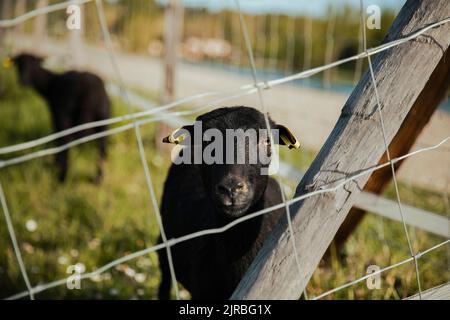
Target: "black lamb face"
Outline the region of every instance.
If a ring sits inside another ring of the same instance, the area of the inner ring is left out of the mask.
[[[218,212],[230,219],[234,219],[244,215],[262,198],[267,187],[269,166],[272,159],[271,148],[271,140],[267,130],[265,118],[263,114],[255,109],[247,107],[230,107],[217,109],[198,117],[194,125],[186,126],[164,139],[165,142],[177,143],[182,141],[187,142],[181,156],[195,165],[198,165],[204,188],[209,198]],[[285,133],[280,144],[285,144],[288,140],[297,145],[299,144],[290,133],[290,140]],[[288,130],[284,127],[276,124],[269,118],[270,128],[283,131]],[[273,140],[277,143],[279,135],[275,135]]]
[[[247,212],[263,195],[267,186],[268,176],[261,170],[268,167],[270,163],[252,162],[247,159],[244,163],[219,163],[207,164],[203,163],[199,166],[201,175],[205,189],[218,211],[230,218],[236,218],[241,216]],[[234,150],[238,152],[245,147],[235,144]],[[249,154],[248,143],[246,147],[246,154]],[[267,161],[270,162],[270,155]]]
[[[225,165],[223,166],[215,166],[202,168],[202,176],[206,190],[218,211],[228,218],[237,218],[245,214],[264,194],[267,184],[268,176],[260,173],[258,169],[248,165]]]
[[[33,77],[41,66],[43,59],[39,57],[33,55],[27,54],[22,54],[15,56],[12,60],[17,70],[20,82],[24,86],[31,86]]]

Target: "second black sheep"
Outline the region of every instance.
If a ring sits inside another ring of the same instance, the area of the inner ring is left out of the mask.
[[[21,84],[35,89],[46,101],[49,107],[52,119],[53,129],[56,133],[85,123],[107,119],[110,115],[110,102],[105,89],[103,80],[96,75],[88,72],[69,71],[59,74],[46,69],[42,66],[43,58],[34,55],[25,53],[15,56],[12,60],[16,67]],[[66,178],[69,166],[68,148],[56,154],[56,163],[59,170],[58,175],[59,179],[62,183]],[[107,130],[105,126],[82,131],[57,139],[57,146],[65,145],[78,138],[94,133],[98,133]],[[103,176],[103,162],[106,157],[106,137],[98,138],[99,159],[97,166],[96,182],[100,182]]]

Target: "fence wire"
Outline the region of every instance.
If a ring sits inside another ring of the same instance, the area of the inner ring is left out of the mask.
[[[239,14],[240,22],[244,40],[245,41],[248,55],[252,72],[252,76],[254,81],[254,85],[257,86],[258,83],[256,65],[254,59],[254,55],[250,38],[248,30],[246,25],[245,20],[240,7],[240,0],[235,0],[236,6]],[[280,192],[281,190],[282,201],[285,205],[286,214],[288,223],[290,237],[293,248],[297,269],[300,278],[302,275],[297,248],[294,236],[294,232],[292,226],[291,213],[289,205],[288,206],[286,202],[286,198],[285,189],[281,187]],[[264,115],[265,123],[267,132],[271,132],[269,116],[264,103],[262,89],[258,86],[258,95],[261,111]],[[271,154],[275,154],[274,143],[273,138],[270,134],[269,136],[271,144]],[[305,298],[307,299],[307,293],[305,288],[304,293]],[[279,177],[277,180],[280,186],[282,185]]]
[[[132,116],[133,126],[136,137],[140,157],[143,168],[152,206],[156,217],[162,240],[165,245],[170,272],[177,299],[180,300],[178,284],[176,278],[170,246],[167,245],[167,239],[162,220],[155,192],[151,174],[146,158],[140,127],[137,123],[136,118]],[[111,61],[117,77],[121,90],[130,113],[131,115],[133,112],[132,107],[125,86],[115,55],[111,38],[107,25],[102,2],[104,0],[96,0],[96,6],[103,36],[106,42]]]
[[[364,51],[356,55],[314,68],[310,69],[288,76],[279,78],[274,80],[258,82],[258,85],[250,84],[244,85],[234,89],[229,90],[205,92],[177,100],[171,103],[156,107],[153,109],[139,112],[128,115],[110,118],[106,120],[91,122],[80,125],[37,139],[27,142],[0,148],[0,154],[4,154],[21,151],[53,141],[68,135],[88,129],[129,121],[134,117],[137,119],[152,115],[160,111],[172,109],[178,106],[208,97],[213,96],[229,96],[233,94],[240,94],[244,95],[256,93],[258,88],[268,89],[283,84],[297,80],[308,78],[314,75],[349,62],[366,58],[412,40],[420,36],[431,29],[450,22],[450,16],[427,26],[419,30],[404,38],[398,39]],[[193,114],[204,109],[193,108],[192,111],[185,114]],[[232,95],[229,99],[225,98],[221,99],[222,102],[237,97]],[[6,161],[0,161],[0,169],[5,165]]]
[[[134,128],[151,201],[163,239],[162,243],[117,259],[91,272],[80,275],[80,279],[90,279],[117,265],[155,251],[163,249],[167,251],[171,272],[177,298],[179,298],[177,283],[173,266],[170,248],[179,243],[203,236],[224,232],[238,224],[285,207],[297,266],[299,267],[298,254],[294,239],[289,208],[292,204],[313,196],[336,191],[347,183],[390,165],[392,173],[400,215],[410,251],[411,257],[397,263],[328,291],[314,298],[319,299],[372,277],[412,261],[415,263],[420,298],[421,291],[418,261],[422,256],[450,243],[450,238],[420,253],[414,253],[408,233],[403,213],[394,164],[405,159],[421,153],[436,150],[450,141],[450,135],[435,145],[424,147],[396,158],[391,158],[386,137],[380,99],[371,61],[371,56],[415,39],[431,29],[450,22],[450,17],[436,22],[418,30],[408,36],[368,49],[361,9],[361,19],[363,52],[356,55],[288,76],[269,81],[259,82],[256,76],[256,71],[251,42],[239,4],[239,0],[235,0],[239,13],[241,27],[253,75],[253,83],[233,89],[207,92],[180,99],[153,109],[140,112],[132,112],[131,106],[115,55],[103,11],[102,0],[95,0],[98,16],[111,61],[121,88],[121,93],[129,108],[129,114],[104,120],[87,123],[37,139],[15,145],[0,148],[0,154],[7,154],[34,148],[71,134],[88,129],[126,122],[126,124],[78,139],[58,147],[44,149],[8,159],[0,161],[0,169],[59,152],[87,142],[129,130]],[[208,109],[210,105],[251,94],[258,93],[261,110],[265,116],[266,126],[270,126],[262,95],[262,91],[272,87],[300,79],[306,79],[316,74],[355,60],[359,62],[367,57],[380,119],[380,125],[388,161],[382,164],[363,169],[322,187],[321,189],[287,200],[284,193],[280,204],[241,217],[222,227],[203,230],[177,238],[166,239],[151,176],[145,156],[140,129],[143,124],[159,121],[171,116],[190,115]],[[6,298],[9,299],[19,299],[29,296],[32,300],[35,294],[66,284],[70,277],[32,287],[27,275],[15,234],[3,189],[0,182],[0,200],[14,249],[27,290]],[[94,0],[72,0],[33,10],[12,19],[0,20],[0,28],[13,27],[39,15],[61,10],[72,4],[85,4]],[[171,112],[161,116],[159,112],[169,110],[181,105],[207,98],[214,98],[206,103],[187,111]],[[312,22],[308,21],[305,30],[306,38],[311,39]],[[305,54],[305,61],[310,59],[310,47]],[[360,0],[361,8],[364,0]]]
[[[361,170],[357,173],[322,186],[322,188],[302,195],[286,201],[286,203],[282,203],[260,210],[237,219],[220,228],[206,229],[177,238],[168,239],[167,245],[172,247],[177,244],[183,242],[207,235],[222,233],[243,222],[285,207],[286,204],[291,205],[307,198],[328,193],[333,192],[341,188],[347,183],[386,167],[390,165],[390,161],[381,164]],[[111,262],[88,274],[82,275],[82,279],[87,279],[94,275],[100,274],[117,265],[131,260],[155,251],[165,248],[165,244],[159,244],[120,258]],[[425,152],[429,152],[437,149],[441,147],[446,143],[450,142],[450,135],[435,145],[419,149],[399,157],[390,160],[394,164],[398,162]],[[35,294],[58,286],[65,285],[70,277],[52,282],[36,286],[31,289],[31,292]],[[28,290],[8,297],[7,299],[19,299],[28,296]],[[428,253],[450,242],[450,240],[447,240],[427,250]],[[329,187],[326,186],[333,185]],[[362,278],[367,279],[367,277]]]

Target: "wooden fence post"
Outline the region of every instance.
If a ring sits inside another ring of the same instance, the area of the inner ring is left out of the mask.
[[[423,90],[415,102],[410,112],[403,122],[401,127],[389,146],[390,153],[391,157],[398,157],[409,152],[422,131],[429,121],[434,112],[445,97],[450,84],[450,50],[447,50],[445,54]],[[353,207],[350,211],[337,233],[333,241],[336,247],[336,251],[339,252],[346,240],[353,232],[365,216],[365,211],[361,209]],[[391,181],[392,175],[390,167],[386,167],[377,171],[372,174],[363,191],[365,191],[377,194],[381,194]],[[385,153],[379,162],[384,163],[388,160]],[[396,171],[401,166],[404,161],[400,161],[395,164]]]
[[[42,44],[46,37],[47,21],[47,15],[45,14],[40,14],[42,15],[38,15],[35,19],[33,40],[35,48],[39,48]],[[37,9],[40,8],[47,6],[50,2],[47,0],[38,0],[36,7]]]
[[[164,27],[164,46],[163,69],[164,67],[163,85],[161,99],[163,104],[170,103],[175,97],[176,68],[177,68],[179,52],[179,48],[181,40],[181,31],[183,24],[183,9],[180,0],[170,0],[165,8]],[[167,146],[164,148],[161,139],[169,133],[170,129],[167,125],[161,123],[155,135],[156,139],[156,145],[159,150],[170,150]]]
[[[295,241],[299,252],[299,260],[303,276],[299,277],[288,230],[286,217],[280,222],[266,242],[234,293],[231,299],[298,299],[327,248],[370,176],[361,176],[333,192],[326,193],[307,198],[291,206],[293,228]],[[297,188],[295,196],[333,186],[338,182],[360,171],[375,166],[380,160],[386,150],[383,141],[374,90],[370,75],[366,72],[343,108],[341,115],[329,137]],[[439,72],[438,67],[450,45],[450,24],[445,24],[430,30],[424,35],[378,54],[373,64],[378,90],[380,94],[387,141],[391,142],[434,73]],[[413,32],[430,24],[449,17],[450,11],[447,0],[408,0],[395,20],[386,37],[387,41],[404,37]]]
[[[13,10],[12,4],[12,0],[4,0],[0,5],[0,19],[11,19],[12,17],[12,8]],[[4,48],[4,42],[6,42],[5,37],[8,31],[4,28],[0,28],[0,47],[3,52]]]
[[[178,60],[180,39],[181,37],[180,33],[182,24],[182,9],[180,0],[170,0],[165,10],[164,33],[165,48],[164,55],[164,80],[162,102],[165,103],[171,102],[174,98],[175,94],[175,83],[176,69]]]
[[[14,10],[15,14],[16,17],[22,15],[26,12],[26,0],[17,0],[15,6]],[[15,27],[15,32],[23,33],[23,24],[20,24]]]

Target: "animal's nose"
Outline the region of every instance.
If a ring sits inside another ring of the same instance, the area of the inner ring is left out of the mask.
[[[240,181],[228,180],[230,181],[223,182],[218,185],[217,184],[216,190],[218,194],[222,197],[223,197],[223,200],[227,200],[227,198],[232,201],[227,201],[234,203],[237,197],[245,192],[247,188],[245,183],[241,181]]]

